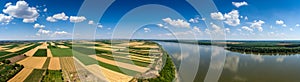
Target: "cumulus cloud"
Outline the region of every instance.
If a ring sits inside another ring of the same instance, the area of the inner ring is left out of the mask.
[[[288,29],[291,31],[294,31],[294,29],[292,28]]]
[[[144,28],[144,32],[150,32],[152,30],[149,28]]]
[[[88,23],[88,24],[93,25],[94,23],[94,21],[90,20]]]
[[[174,20],[173,20],[170,18],[161,19],[163,20],[163,21],[172,26],[177,27],[186,28],[190,28],[190,23],[189,23],[185,21],[180,19]]]
[[[57,20],[52,17],[47,17],[46,20],[50,22],[56,22]]]
[[[42,25],[37,23],[36,24],[35,23],[33,27],[36,28],[42,28],[40,29],[45,28],[45,25]]]
[[[233,10],[227,14],[224,15],[224,16],[226,19],[225,23],[231,26],[236,26],[240,24],[239,13],[237,10]]]
[[[250,27],[252,28],[256,28],[257,29],[261,32],[263,31],[262,24],[266,23],[265,22],[261,20],[256,21],[258,20],[255,20],[255,21],[251,23]]]
[[[55,30],[54,35],[59,35],[68,34],[68,32],[64,31],[56,31]]]
[[[224,14],[224,15],[220,12],[215,12],[210,14],[211,18],[217,20],[223,21],[223,19],[225,23],[231,26],[236,26],[240,24],[240,19],[239,18],[240,16],[238,10],[232,10],[231,12],[227,13]]]
[[[164,27],[164,25],[162,24],[157,24],[158,27]]]
[[[283,23],[285,22],[281,20],[277,20],[276,23],[276,24],[281,25],[285,24]]]
[[[103,28],[103,25],[99,24],[98,25],[97,27],[99,28]]]
[[[251,32],[252,32],[255,31],[247,26],[242,26],[241,28],[244,30]]]
[[[285,21],[280,20],[276,20],[276,24],[278,25],[282,25],[282,27],[287,27],[287,25],[283,22]]]
[[[43,11],[46,12],[47,12],[47,8],[44,8]]]
[[[297,24],[294,26],[299,27],[300,25],[300,24]]]
[[[224,32],[225,30],[225,32],[230,33],[230,28],[225,28]]]
[[[199,32],[200,34],[201,30],[196,26],[194,26],[193,29],[195,32]]]
[[[78,23],[86,20],[87,19],[83,16],[70,16],[70,22],[74,23]]]
[[[63,12],[61,13],[55,14],[52,16],[46,18],[47,21],[52,22],[57,22],[57,20],[68,20],[69,17]]]
[[[39,29],[37,35],[44,34],[50,34],[51,31],[49,30]]]
[[[233,5],[238,8],[242,6],[247,6],[248,4],[248,3],[244,1],[242,2],[232,2]]]
[[[200,17],[194,17],[196,18],[191,18],[189,21],[189,22],[194,23],[199,23],[200,19],[201,20],[206,20],[202,18],[203,19],[198,18]]]
[[[5,5],[6,9],[3,9],[3,12],[7,14],[9,14],[9,16],[10,16],[18,18],[22,18],[23,20],[23,22],[27,23],[31,23],[36,21],[39,15],[39,14],[36,8],[34,7],[29,7],[29,4],[27,2],[23,1],[17,1],[16,5],[12,5],[12,3],[8,3]]]
[[[8,23],[13,20],[13,17],[11,16],[7,16],[3,14],[0,14],[0,23]]]
[[[225,19],[222,13],[220,12],[214,12],[210,14],[211,18],[217,20],[225,20]]]

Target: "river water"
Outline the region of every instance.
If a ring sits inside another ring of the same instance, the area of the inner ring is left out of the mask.
[[[172,58],[176,66],[181,82],[240,82],[300,82],[300,55],[296,55],[286,56],[282,55],[274,56],[259,55],[245,54],[234,52],[228,51],[221,47],[189,44],[180,43],[164,42],[158,42],[168,53]]]

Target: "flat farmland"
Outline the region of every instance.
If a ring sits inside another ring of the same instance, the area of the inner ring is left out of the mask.
[[[79,80],[79,77],[78,77],[74,61],[73,57],[59,57],[59,59],[62,71],[65,81],[70,81]]]
[[[62,71],[60,70],[47,70],[45,75],[43,77],[42,82],[63,82],[62,75]]]
[[[24,81],[25,82],[40,82],[42,80],[43,76],[46,71],[47,70],[39,69],[34,69],[30,74]]]
[[[48,68],[50,70],[61,70],[60,61],[58,57],[52,57],[51,59],[50,57],[50,62]]]
[[[12,78],[9,80],[7,81],[10,82],[22,82],[30,75],[33,70],[33,68],[23,68],[21,71]]]
[[[53,57],[69,57],[73,56],[72,51],[72,49],[64,48],[50,48],[50,50],[52,54]]]
[[[25,66],[23,67],[34,68],[42,69],[43,66],[47,58],[48,57],[28,57],[16,63],[23,65]]]
[[[47,49],[38,49],[33,56],[40,57],[47,57]]]

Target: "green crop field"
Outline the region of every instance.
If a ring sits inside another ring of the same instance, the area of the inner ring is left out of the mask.
[[[50,48],[51,51],[53,56],[56,57],[69,57],[73,56],[72,51],[72,49],[65,48],[67,49],[59,48]]]
[[[42,82],[63,82],[62,73],[62,71],[60,70],[47,70],[46,74],[45,75],[42,80]]]
[[[10,53],[11,52],[1,51],[0,52],[0,56],[5,55]]]
[[[50,58],[48,57],[45,62],[42,68],[45,69],[47,69],[49,65],[50,61]]]
[[[42,80],[43,76],[43,74],[44,74],[46,70],[38,69],[34,69],[31,73],[25,80],[24,82],[40,82]]]
[[[42,57],[47,57],[47,49],[38,49],[33,56]]]

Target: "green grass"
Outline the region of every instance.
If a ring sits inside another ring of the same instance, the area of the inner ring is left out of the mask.
[[[42,68],[45,69],[47,69],[49,65],[50,61],[50,58],[48,57],[45,62]]]
[[[124,68],[116,66],[109,64],[99,61],[98,60],[98,64],[103,67],[111,70],[117,72],[127,75],[132,76],[136,76],[134,75],[139,74],[139,72]]]
[[[0,56],[5,55],[10,53],[11,52],[1,51],[0,52]]]
[[[50,48],[51,51],[53,56],[56,57],[69,57],[73,56],[72,49],[66,48]]]
[[[14,44],[12,45],[10,45],[3,48],[6,48],[11,49],[19,46],[20,45]]]
[[[98,64],[96,63],[98,63],[96,59],[92,58],[85,54],[77,52],[78,51],[74,51],[74,57],[75,57],[81,62],[86,65]]]
[[[34,69],[30,74],[25,80],[24,82],[40,82],[42,80],[43,76],[43,74],[44,74],[46,70],[40,69]]]
[[[33,56],[42,57],[47,57],[47,49],[38,49]]]
[[[60,70],[47,70],[46,75],[43,77],[42,82],[63,82],[62,73],[62,71]]]

